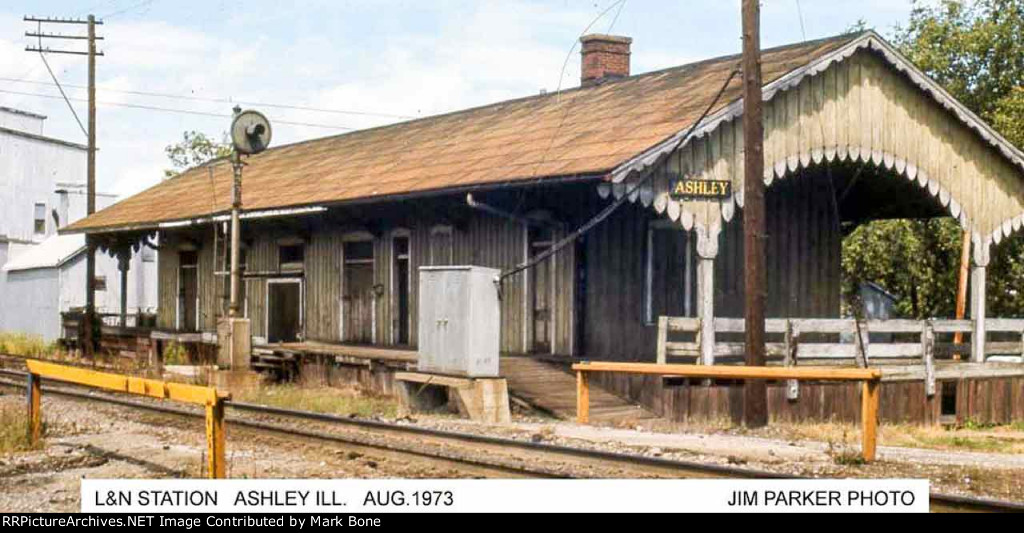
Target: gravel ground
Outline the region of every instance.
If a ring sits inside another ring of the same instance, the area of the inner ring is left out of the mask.
[[[786,440],[768,430],[757,434],[668,432],[669,428],[611,428],[584,426],[516,414],[514,423],[506,426],[483,425],[444,415],[418,415],[397,420],[401,424],[499,436],[525,440],[772,471],[790,475],[830,477],[929,478],[934,490],[945,493],[1024,501],[1024,457],[1019,455],[925,450],[909,448],[880,447],[879,461],[870,465],[855,464],[857,447],[833,448],[823,443]],[[44,414],[48,428],[44,450],[0,457],[0,511],[78,511],[79,478],[140,478],[197,477],[203,474],[205,439],[202,422],[115,406],[44,395]],[[405,454],[273,435],[228,424],[228,475],[233,478],[425,478],[494,476],[494,472],[454,466],[449,462],[410,457]],[[424,449],[437,448],[452,455],[476,455],[493,461],[544,467],[550,471],[584,477],[637,477],[637,472],[567,463],[543,464],[520,450],[490,450],[475,445],[455,446],[416,437],[387,435],[331,425],[302,422],[301,429],[329,431],[360,437],[366,442],[387,442]],[[23,407],[23,395],[0,390],[0,403]],[[267,417],[244,415],[249,420]]]
[[[203,422],[165,415],[135,412],[123,407],[77,401],[44,395],[43,408],[46,429],[45,446],[42,450],[0,456],[0,512],[71,512],[79,510],[79,479],[84,478],[165,478],[198,477],[203,475],[206,443]],[[234,478],[430,478],[473,477],[472,473],[454,470],[448,464],[413,460],[385,452],[361,452],[294,439],[290,440],[231,427],[228,448],[228,476]],[[0,405],[24,408],[24,396],[3,391]]]
[[[446,430],[499,435],[516,439],[704,463],[735,466],[796,476],[848,478],[928,478],[934,491],[949,494],[991,498],[1024,502],[1024,456],[997,453],[961,452],[879,446],[877,462],[867,465],[858,462],[859,445],[843,446],[811,441],[796,441],[772,437],[773,429],[766,428],[753,435],[736,434],[732,432],[712,433],[669,433],[670,426],[657,426],[656,430],[638,426],[631,429],[585,426],[533,417],[517,416],[510,426],[483,425],[445,416],[426,416],[414,418],[416,425]]]

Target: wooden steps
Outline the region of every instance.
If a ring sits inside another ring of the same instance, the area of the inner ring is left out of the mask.
[[[507,379],[510,395],[520,399],[542,411],[547,412],[561,419],[574,420],[576,415],[576,377],[566,367],[529,357],[513,356],[502,356],[500,374]],[[643,408],[606,391],[591,381],[590,400],[590,418],[592,422],[603,423],[611,423],[653,418],[656,416]]]
[[[252,352],[250,366],[253,370],[270,374],[277,380],[285,380],[290,379],[297,374],[299,358],[297,354],[293,351],[269,345],[264,346],[254,346]]]

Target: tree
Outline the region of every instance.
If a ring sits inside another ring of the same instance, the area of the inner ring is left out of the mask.
[[[1015,145],[1024,145],[1024,0],[978,0],[971,2],[944,0],[937,4],[915,2],[908,25],[896,28],[893,41],[911,61]],[[902,297],[897,310],[904,316],[919,318],[938,316],[953,316],[959,260],[960,230],[955,220],[945,219],[878,221],[860,227],[843,240],[844,294],[850,298],[860,281],[871,280]],[[991,315],[1024,317],[1024,295],[1019,288],[1024,286],[1024,237],[1018,234],[993,247],[988,278],[988,307]]]
[[[164,170],[165,178],[171,178],[192,167],[200,165],[212,160],[228,156],[233,152],[228,142],[215,142],[201,132],[193,131],[185,131],[183,135],[183,139],[177,143],[166,146],[165,151],[173,168]]]

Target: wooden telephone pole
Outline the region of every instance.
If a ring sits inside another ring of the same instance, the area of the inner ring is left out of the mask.
[[[744,120],[744,198],[743,227],[744,231],[745,329],[745,364],[749,366],[765,366],[765,221],[762,100],[762,83],[760,57],[759,16],[759,0],[742,0],[742,23],[743,45],[742,56]],[[762,380],[746,380],[744,392],[744,424],[749,427],[760,427],[766,425],[768,420],[766,383]]]
[[[94,15],[90,15],[85,19],[41,18],[25,16],[24,21],[37,23],[37,32],[25,32],[27,37],[37,38],[38,47],[27,46],[25,50],[42,54],[53,53],[75,55],[86,55],[88,59],[88,124],[87,135],[88,139],[87,160],[87,216],[95,213],[96,203],[96,99],[95,75],[96,57],[104,54],[96,51],[96,41],[104,39],[96,35],[95,26],[102,25],[102,21],[97,21]],[[85,355],[91,358],[94,354],[97,340],[96,336],[95,297],[95,259],[96,245],[94,240],[87,236],[86,291],[86,304],[83,346]],[[87,40],[87,51],[43,48],[43,39],[80,40]],[[68,35],[42,32],[43,24],[71,24],[87,26],[87,35]]]

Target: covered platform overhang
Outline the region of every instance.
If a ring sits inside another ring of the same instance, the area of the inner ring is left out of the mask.
[[[1024,225],[1024,154],[978,118],[877,35],[871,32],[764,87],[764,180],[770,195],[775,184],[796,178],[828,180],[836,222],[855,224],[874,219],[952,216],[971,237],[973,266],[971,276],[972,361],[985,361],[985,277],[991,249]],[[743,101],[738,99],[707,118],[690,132],[682,132],[617,168],[598,188],[599,194],[642,204],[697,235],[697,315],[705,323],[700,332],[701,361],[712,364],[715,352],[714,264],[726,234],[722,229],[742,215],[744,183]],[[730,182],[730,195],[720,198],[677,198],[669,191],[680,179]]]

